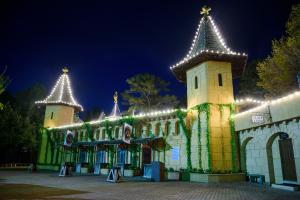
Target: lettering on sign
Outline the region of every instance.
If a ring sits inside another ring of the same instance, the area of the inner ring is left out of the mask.
[[[253,115],[252,118],[252,123],[264,123],[264,117],[261,115]]]

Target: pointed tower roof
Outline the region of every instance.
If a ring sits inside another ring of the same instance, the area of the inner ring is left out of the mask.
[[[117,117],[121,116],[121,114],[118,104],[118,94],[116,91],[113,98],[114,98],[114,106],[110,115],[108,116],[111,117]]]
[[[189,69],[202,62],[210,60],[223,61],[227,61],[232,63],[232,68],[234,77],[237,77],[242,74],[245,65],[247,60],[247,55],[244,53],[240,53],[232,51],[225,43],[225,42],[212,18],[209,14],[211,8],[204,6],[201,12],[202,17],[198,25],[195,35],[193,39],[192,44],[186,56],[180,61],[176,64],[170,67],[170,68],[178,80],[185,82],[186,80],[186,71]]]
[[[71,106],[75,108],[76,110],[83,111],[83,107],[79,104],[78,104],[76,100],[74,99],[70,81],[68,74],[68,70],[65,66],[62,71],[63,71],[63,73],[59,78],[56,83],[51,92],[44,100],[34,102],[37,104],[59,104]]]

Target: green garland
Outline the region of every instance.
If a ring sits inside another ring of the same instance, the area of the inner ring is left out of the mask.
[[[187,143],[186,144],[187,161],[187,169],[190,170],[192,169],[191,154],[191,132],[190,128],[187,128],[187,126],[184,122],[183,118],[187,116],[187,113],[180,110],[177,110],[176,114],[179,119],[179,124],[180,122],[182,129],[183,127],[184,134],[186,138]]]
[[[195,110],[195,107],[198,111],[198,137],[199,155],[199,165],[200,171],[202,168],[202,160],[201,155],[202,151],[201,142],[201,121],[200,116],[201,112],[205,112],[206,114],[206,121],[207,125],[206,132],[206,145],[208,157],[208,166],[207,171],[210,172],[211,170],[211,157],[210,138],[211,133],[210,120],[211,113],[210,108],[210,103],[204,103],[194,107]],[[201,161],[201,165],[200,163]]]
[[[218,105],[221,117],[221,133],[222,131],[221,136],[221,140],[222,156],[222,164],[224,168],[224,160],[225,156],[224,147],[224,142],[223,129],[222,124],[224,116],[224,105],[219,105],[219,107]]]
[[[237,172],[236,163],[236,150],[235,133],[235,129],[234,118],[233,118],[235,107],[234,109],[234,104],[230,104],[230,115],[229,119],[231,135],[231,139],[232,153],[232,172]]]
[[[199,107],[197,107],[198,112],[197,116],[198,122],[198,159],[199,169],[202,170],[203,170],[202,165],[202,153],[201,138],[201,108]]]

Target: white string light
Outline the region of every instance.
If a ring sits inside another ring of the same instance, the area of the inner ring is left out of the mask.
[[[92,125],[99,124],[100,124],[105,121],[111,121],[109,122],[115,121],[121,119],[132,118],[136,118],[153,117],[162,116],[167,115],[173,113],[174,113],[179,110],[177,109],[168,109],[166,110],[154,111],[146,113],[141,113],[137,115],[132,116],[114,117],[107,117],[101,120],[96,120],[88,122],[85,122],[90,124]],[[82,126],[85,123],[76,123],[72,124],[66,125],[50,128],[49,129],[49,130],[54,129],[59,129],[74,128]],[[184,112],[188,111],[185,109],[184,109],[178,109]]]
[[[261,105],[251,109],[245,111],[240,113],[235,114],[235,118],[236,117],[242,116],[248,113],[254,112],[262,108],[270,105],[274,105],[280,103],[300,96],[300,91],[297,91],[293,93],[288,95],[274,100],[266,101],[260,101],[260,103]]]
[[[208,20],[208,23],[211,23],[214,32],[217,36],[218,39],[221,44],[226,50],[226,51],[219,52],[221,51],[215,51],[211,49],[204,49],[199,52],[192,54],[193,50],[195,47],[196,43],[200,37],[200,29],[203,24],[205,16],[203,17],[202,17],[199,23],[193,39],[192,42],[192,44],[187,55],[180,61],[174,65],[170,67],[171,70],[183,64],[188,62],[193,58],[203,53],[209,53],[221,55],[220,54],[228,55],[243,56],[248,56],[246,55],[248,54],[231,51],[231,49],[226,45],[222,36],[214,22],[214,21],[211,16],[207,16]]]
[[[77,102],[74,98],[73,95],[69,78],[68,74],[65,73],[61,75],[55,85],[52,89],[50,95],[48,95],[45,99],[40,101],[36,101],[35,104],[63,104],[71,106],[77,107],[82,111],[83,111],[83,107],[79,104]],[[69,102],[63,101],[63,97],[65,92],[67,92],[70,98],[70,100]],[[60,86],[59,91],[59,96],[58,98],[53,95],[58,92],[58,86]],[[67,85],[67,91],[64,90],[65,86],[66,83]],[[55,100],[50,100],[53,99]]]

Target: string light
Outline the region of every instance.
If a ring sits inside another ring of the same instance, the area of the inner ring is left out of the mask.
[[[254,112],[262,108],[266,107],[270,105],[274,105],[285,101],[290,100],[296,97],[299,97],[300,95],[300,91],[297,91],[293,93],[288,95],[274,100],[266,101],[261,101],[259,102],[261,105],[251,109],[245,111],[240,113],[235,114],[235,117],[243,116],[243,115]]]
[[[114,117],[107,117],[101,120],[96,120],[88,122],[85,123],[89,123],[91,125],[100,124],[105,121],[109,121],[111,122],[116,121],[121,119],[132,118],[138,118],[151,117],[155,117],[167,115],[174,113],[179,110],[177,109],[165,109],[167,110],[153,111],[146,113],[141,113],[137,115],[132,116]],[[49,130],[54,129],[63,129],[81,127],[84,123],[80,122],[82,123],[77,123],[60,126],[51,128],[49,128]],[[188,111],[185,109],[184,109],[178,109],[184,112]]]
[[[193,38],[192,43],[187,55],[180,61],[174,65],[170,67],[171,70],[183,64],[188,62],[193,58],[200,55],[200,54],[207,53],[215,54],[219,55],[221,54],[228,55],[243,56],[247,56],[247,54],[245,53],[241,53],[232,51],[226,44],[219,30],[211,16],[203,16],[200,20],[197,29]],[[203,49],[198,52],[193,52],[194,49],[196,44],[200,37],[200,30],[203,25],[204,27],[204,21],[205,19],[207,23],[210,23],[213,28],[214,34],[217,36],[218,40],[222,46],[226,51],[215,51],[212,49]]]
[[[64,73],[60,76],[55,85],[52,89],[50,93],[45,99],[40,101],[36,101],[35,104],[63,104],[79,108],[81,112],[82,110],[83,112],[83,107],[79,104],[77,102],[74,98],[72,92],[70,80],[68,75],[66,72],[68,71],[64,71]],[[66,91],[70,98],[70,101],[67,101],[69,102],[63,100],[63,97]],[[58,97],[53,94],[58,93],[59,95]],[[64,90],[65,86],[67,86],[67,91]],[[59,89],[59,93],[58,91]]]

